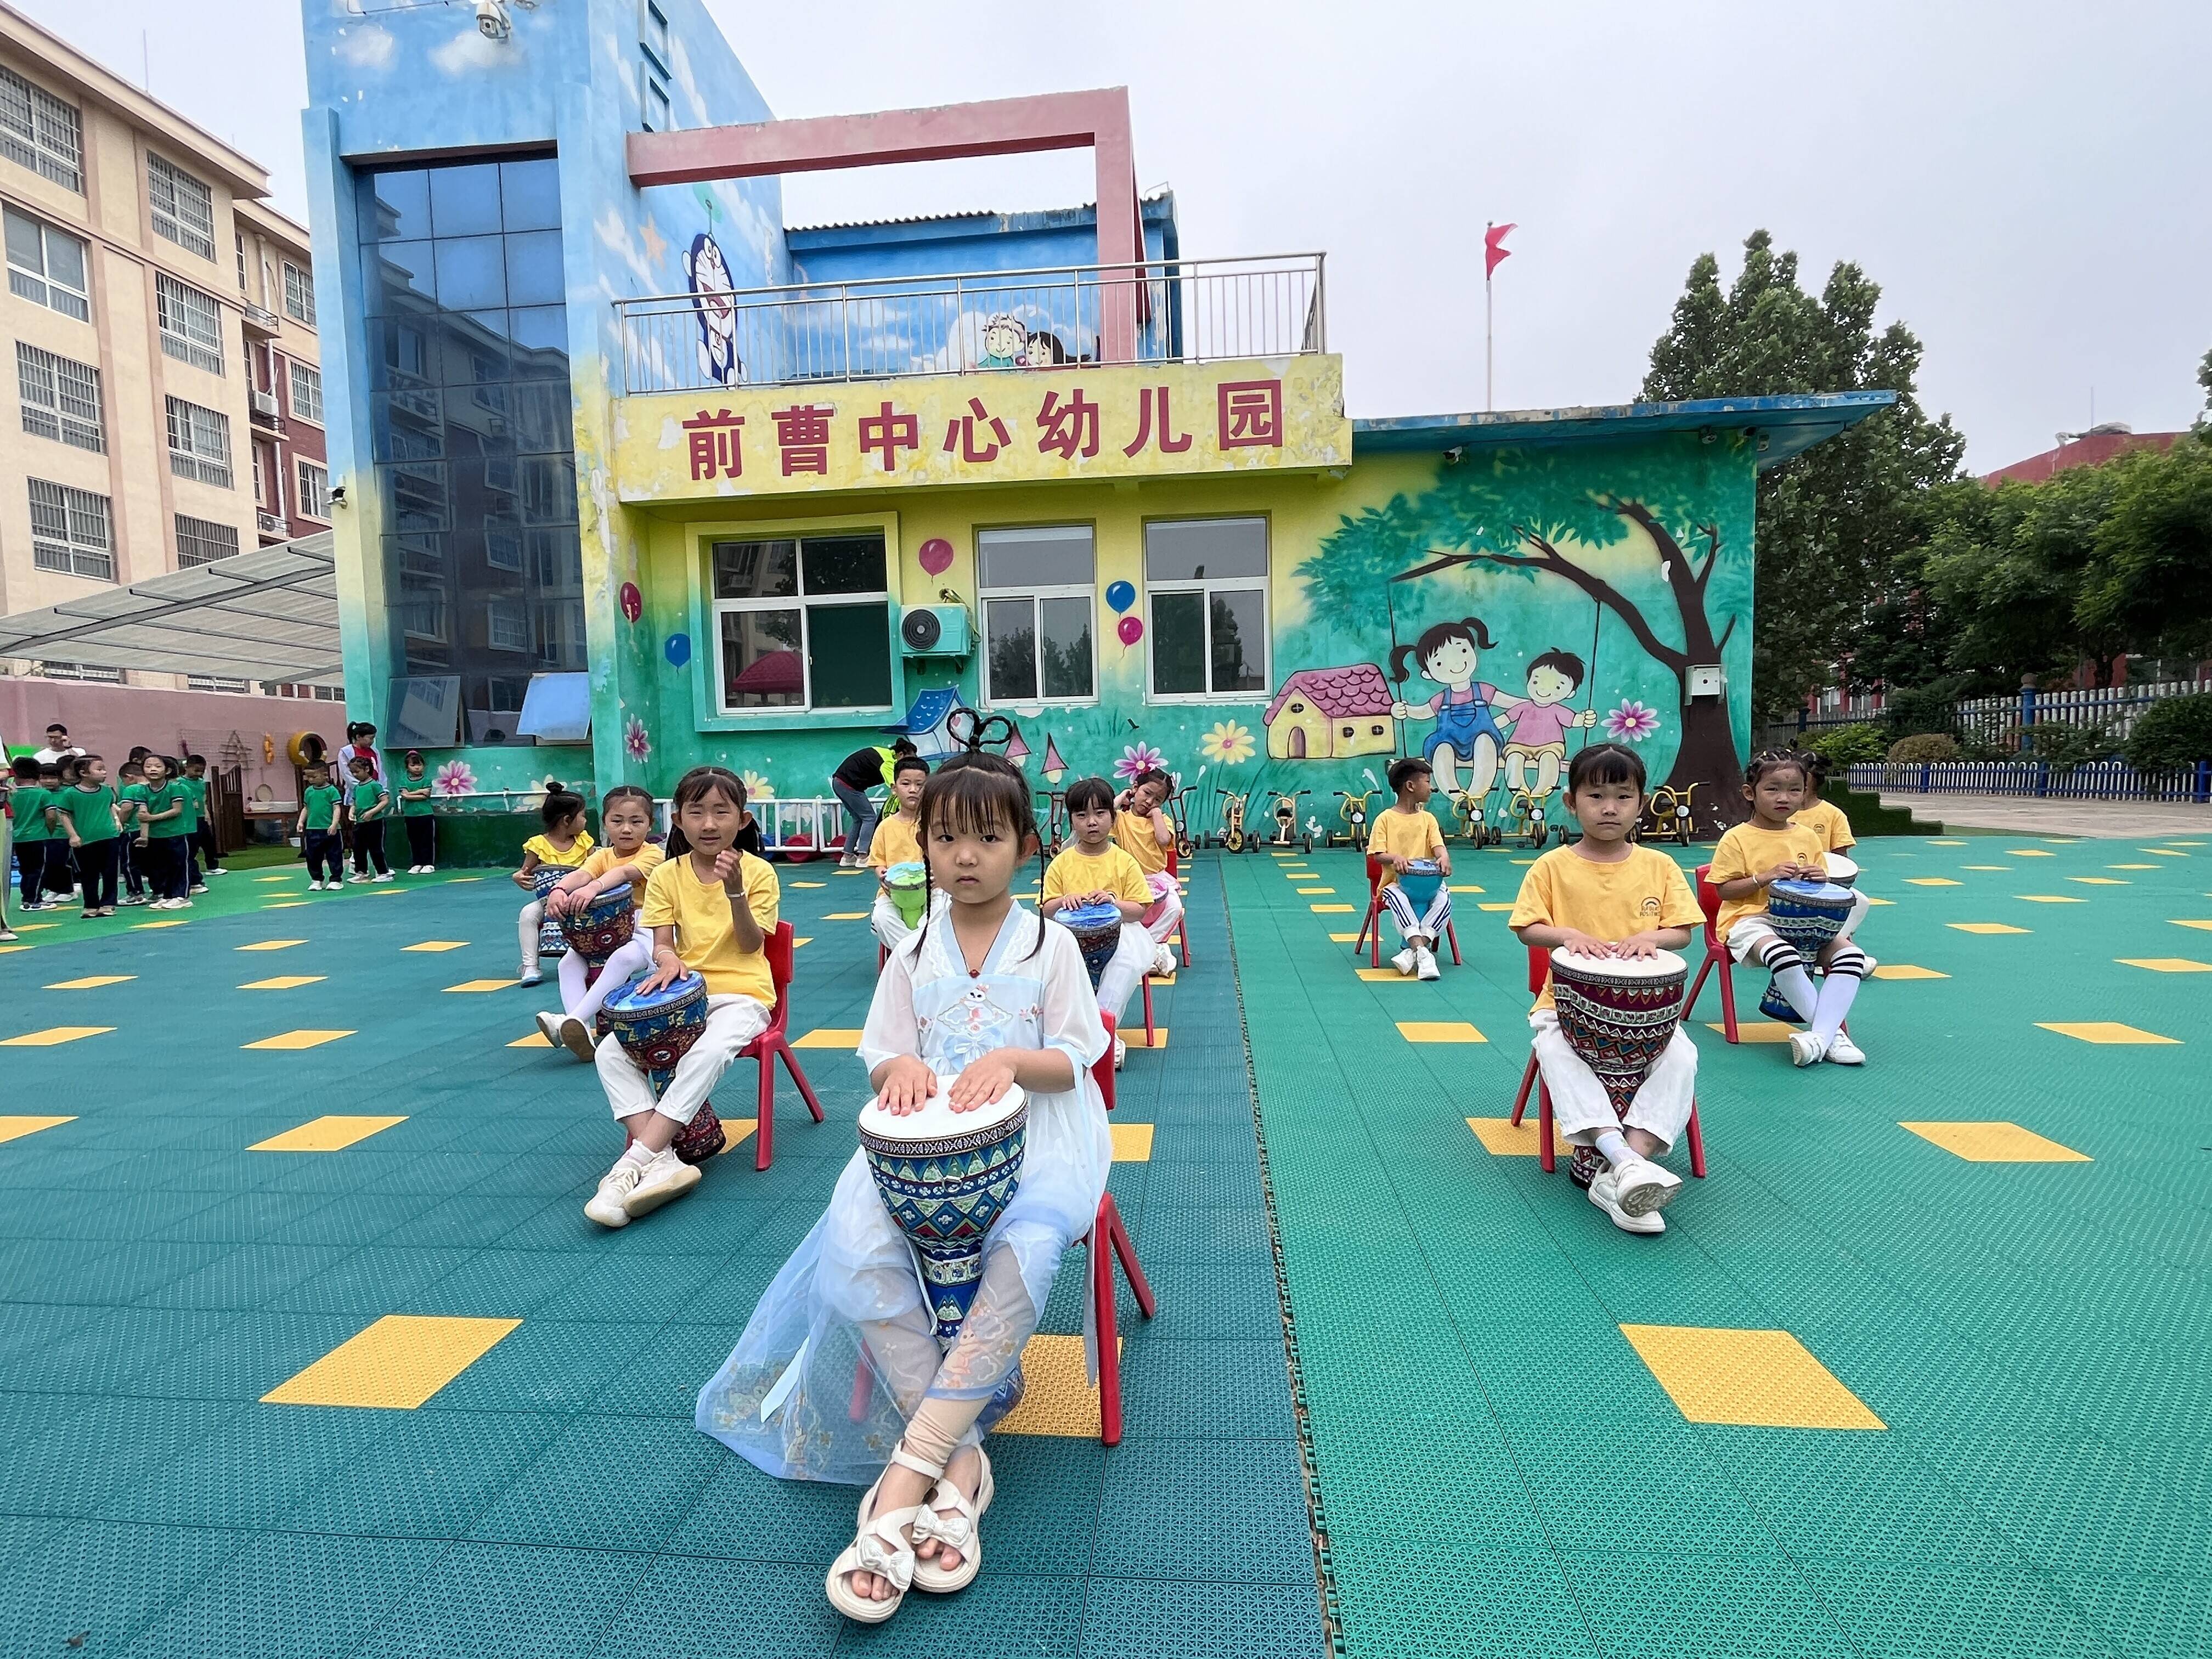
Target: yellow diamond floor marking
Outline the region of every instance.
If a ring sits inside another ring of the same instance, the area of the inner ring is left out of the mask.
[[[1351,904],[1337,902],[1315,902],[1309,907],[1312,913],[1322,915],[1335,914],[1353,914],[1357,907]]]
[[[1332,895],[1337,891],[1333,886],[1303,886],[1297,889],[1298,895],[1306,896]]]
[[[133,930],[146,930],[167,928],[187,925],[187,919],[169,919],[131,925]],[[266,906],[263,908],[281,908],[274,906]]]
[[[2015,857],[2055,857],[2055,854],[2045,850],[2034,848],[2014,848],[2006,850],[2007,855]]]
[[[1169,1028],[1164,1024],[1154,1024],[1149,1042],[1142,1022],[1139,1018],[1117,1031],[1130,1049],[1164,1050],[1169,1044]]]
[[[1953,922],[1946,925],[1955,930],[1979,935],[2010,935],[2028,933],[2030,930],[2005,924],[1989,922]]]
[[[21,944],[0,945],[0,954],[10,954],[34,948],[30,945]]]
[[[2037,1022],[2040,1028],[2098,1045],[2157,1045],[2180,1046],[2179,1041],[2118,1022]]]
[[[2107,866],[2107,869],[2133,871],[2154,870],[2161,866],[2147,863],[2134,862],[2130,863],[2117,863]]]
[[[2110,877],[2087,876],[2069,876],[2065,879],[2083,884],[2110,885],[2131,884],[2123,878]]]
[[[43,1047],[54,1046],[115,1030],[114,1027],[81,1025],[64,1025],[0,1040],[0,1047]]]
[[[830,921],[842,921],[865,920],[868,919],[869,912],[851,912],[832,913],[826,915],[823,920]]]
[[[1356,970],[1358,978],[1363,981],[1373,983],[1399,983],[1413,984],[1422,982],[1413,976],[1400,974],[1395,967],[1372,967],[1362,966]]]
[[[15,932],[41,931],[50,929],[58,925],[55,923],[33,923],[27,921],[21,921],[15,924]]]
[[[2008,1121],[1899,1121],[1900,1127],[1965,1160],[1981,1163],[2091,1162],[2087,1156]]]
[[[1742,1043],[1785,1043],[1796,1027],[1779,1022],[1750,1022],[1740,1021],[1738,1024],[1738,1042]],[[1725,1022],[1707,1022],[1708,1029],[1725,1036]]]
[[[2015,895],[2019,901],[2050,904],[2085,903],[2089,901],[2079,896],[2070,896],[2035,894]]]
[[[1480,894],[1486,890],[1484,887],[1474,884],[1450,884],[1448,890],[1454,893],[1462,893]]]
[[[420,942],[402,948],[406,952],[437,953],[465,948],[467,942],[440,939],[433,939]]]
[[[1176,973],[1171,972],[1166,975],[1151,974],[1146,976],[1150,983],[1156,986],[1172,987],[1176,981]]]
[[[1156,1125],[1144,1123],[1115,1123],[1110,1125],[1113,1146],[1113,1162],[1119,1164],[1149,1162],[1152,1155]]]
[[[791,1045],[795,1048],[854,1049],[860,1043],[863,1034],[860,1029],[817,1028],[793,1040]]]
[[[1364,935],[1357,933],[1336,933],[1333,932],[1328,936],[1331,942],[1342,945],[1357,944]]]
[[[289,881],[296,878],[296,873],[270,875],[256,878],[258,883],[274,883]]]
[[[2167,845],[2178,848],[2201,848],[2209,844],[2205,842],[2189,840],[2171,840]]]
[[[1788,1331],[1622,1324],[1620,1330],[1686,1418],[1692,1421],[1765,1427],[1843,1430],[1882,1430],[1886,1425]]]
[[[1081,1335],[1037,1334],[1026,1340],[1020,1364],[1026,1387],[1022,1401],[997,1424],[998,1433],[1097,1439],[1101,1432],[1101,1409],[1097,1390],[1087,1377]],[[1126,1339],[1117,1338],[1117,1352],[1126,1353]]]
[[[1537,860],[1528,858],[1516,858],[1511,861],[1517,866],[1526,866],[1532,865]]]
[[[2120,963],[2156,972],[2169,973],[2212,972],[2212,964],[2183,957],[2154,957],[2150,958],[2118,958]]]
[[[1538,1157],[1541,1152],[1537,1113],[1533,1101],[1522,1123],[1516,1127],[1508,1117],[1468,1117],[1467,1124],[1488,1154],[1498,1157]],[[1571,1155],[1572,1146],[1559,1137],[1554,1125],[1553,1146],[1555,1156],[1563,1158]]]
[[[2143,848],[2139,850],[2146,854],[2166,857],[2186,857],[2190,854],[2175,851],[2164,848]],[[2191,845],[2195,843],[2177,843],[2177,845]]]
[[[758,1121],[755,1117],[740,1123],[729,1120],[722,1120],[725,1134],[725,1146],[713,1156],[719,1158],[726,1156],[738,1148],[757,1128]]]
[[[2199,930],[2212,931],[2212,920],[2193,919],[2170,919],[2171,924]]]
[[[271,1152],[328,1152],[344,1149],[407,1120],[405,1115],[325,1115],[249,1146],[248,1151]]]
[[[13,1140],[76,1120],[74,1115],[0,1115],[0,1143]]]
[[[89,989],[132,981],[137,975],[90,975],[76,979],[52,983],[44,988],[48,989],[73,990]]]
[[[1886,898],[1867,895],[1867,899],[1869,906],[1891,906],[1895,902]]]
[[[1954,878],[1936,877],[1937,878],[1905,878],[1908,884],[1932,887],[1955,887],[1964,884]]]
[[[517,983],[516,980],[503,978],[482,978],[471,980],[445,988],[447,993],[483,993],[505,989]]]
[[[1488,1040],[1473,1024],[1461,1021],[1424,1022],[1396,1021],[1396,1027],[1404,1040],[1416,1043],[1484,1043]]]
[[[446,884],[459,884],[472,882],[482,881],[483,878],[476,876],[450,878]]]
[[[1926,844],[1935,846],[1965,846],[1970,844],[1967,841],[1960,839],[1940,838],[1942,839],[1929,839]]]
[[[509,1042],[504,1045],[510,1048],[548,1048],[553,1046],[543,1032],[534,1031],[524,1037]]]
[[[1874,975],[1877,979],[1893,981],[1915,981],[1946,979],[1950,976],[1944,973],[1910,963],[1887,963],[1876,966]]]
[[[522,1322],[519,1319],[387,1315],[260,1398],[266,1403],[407,1409],[418,1408]]]
[[[299,1050],[311,1048],[354,1035],[354,1031],[348,1030],[301,1029],[242,1045],[245,1050]]]
[[[286,901],[264,904],[259,908],[264,910],[288,908],[304,908],[307,902],[307,901]]]
[[[826,883],[810,881],[795,881],[791,884],[794,888],[812,889],[820,889],[826,886]]]
[[[291,948],[309,942],[303,939],[270,939],[244,945],[234,948],[240,951],[267,951]]]
[[[794,935],[792,943],[794,949],[804,946],[812,942],[811,936],[798,936]]]
[[[1512,902],[1486,902],[1478,904],[1478,910],[1487,913],[1509,913],[1516,907]]]
[[[1970,872],[2001,872],[2008,871],[2012,866],[2004,866],[1973,865],[1961,867]]]
[[[283,975],[266,978],[242,984],[239,988],[252,990],[283,990],[322,981],[327,977],[323,975]]]

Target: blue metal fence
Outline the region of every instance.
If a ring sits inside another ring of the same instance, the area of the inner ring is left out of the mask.
[[[2142,773],[2122,761],[2098,762],[2066,768],[2032,760],[1990,762],[1863,763],[1848,768],[1849,782],[1854,789],[1882,793],[1977,793],[2076,799],[2102,799],[2203,804],[2212,801],[2212,761],[2199,763],[2196,767],[2160,773]]]

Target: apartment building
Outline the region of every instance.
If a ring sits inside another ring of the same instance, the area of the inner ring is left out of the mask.
[[[4,217],[7,289],[0,296],[0,351],[11,356],[17,413],[0,422],[0,615],[39,609],[327,527],[329,507],[313,269],[307,229],[267,207],[268,175],[258,164],[6,6],[0,4],[0,217]],[[10,672],[114,680],[121,672],[59,662],[6,664]],[[244,682],[194,679],[195,689],[244,690]],[[131,674],[131,683],[175,686],[175,676]],[[0,361],[0,392],[12,385]]]

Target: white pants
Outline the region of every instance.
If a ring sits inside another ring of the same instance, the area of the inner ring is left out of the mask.
[[[1425,937],[1431,948],[1442,939],[1443,928],[1451,919],[1451,898],[1449,883],[1440,884],[1425,914],[1416,916],[1410,899],[1398,884],[1393,882],[1383,886],[1381,895],[1402,940],[1409,944],[1416,937]]]
[[[1142,920],[1144,927],[1155,944],[1164,944],[1176,931],[1182,918],[1183,909],[1177,878],[1164,871],[1146,874],[1146,883],[1154,897],[1154,903],[1146,911]]]
[[[913,933],[887,894],[879,889],[871,911],[871,927],[878,942],[887,949],[894,950]]]
[[[770,1009],[750,996],[709,995],[705,1030],[678,1066],[667,1093],[656,1103],[651,1083],[616,1040],[601,1042],[596,1053],[596,1068],[614,1116],[617,1121],[654,1109],[684,1126],[691,1122],[718,1079],[739,1052],[769,1027]]]
[[[1124,1023],[1126,1010],[1133,994],[1153,965],[1157,948],[1153,937],[1140,921],[1124,921],[1115,951],[1101,974],[1097,991],[1100,1011],[1113,1017],[1118,1028]]]
[[[564,1012],[590,1024],[608,996],[624,986],[633,976],[652,966],[652,948],[649,933],[640,931],[610,956],[596,981],[586,988],[588,968],[581,954],[573,948],[558,961],[557,975]]]
[[[519,914],[519,941],[522,968],[526,974],[538,971],[540,955],[540,930],[544,921],[544,900],[534,897],[522,906]]]
[[[1688,1121],[1694,1097],[1697,1056],[1694,1043],[1680,1027],[1635,1095],[1625,1117],[1617,1117],[1603,1085],[1561,1030],[1555,1010],[1540,1009],[1530,1013],[1534,1049],[1544,1083],[1549,1091],[1555,1125],[1561,1139],[1579,1145],[1593,1145],[1599,1132],[1626,1126],[1649,1133],[1665,1148],[1671,1147]]]
[[[1780,941],[1780,934],[1761,916],[1743,916],[1732,926],[1723,945],[1737,963],[1759,960],[1766,945]],[[1858,895],[1848,919],[1830,948],[1848,939],[1871,907],[1863,895]],[[1869,975],[1877,963],[1868,954],[1864,971]],[[1804,963],[1808,971],[1820,965],[1816,960]]]

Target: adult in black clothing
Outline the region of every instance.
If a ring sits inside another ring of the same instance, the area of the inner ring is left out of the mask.
[[[831,787],[848,814],[850,823],[840,867],[850,867],[865,863],[878,816],[878,805],[865,793],[867,789],[886,781],[886,766],[900,757],[915,752],[914,743],[902,736],[887,750],[872,745],[860,749],[845,757],[830,777]]]

